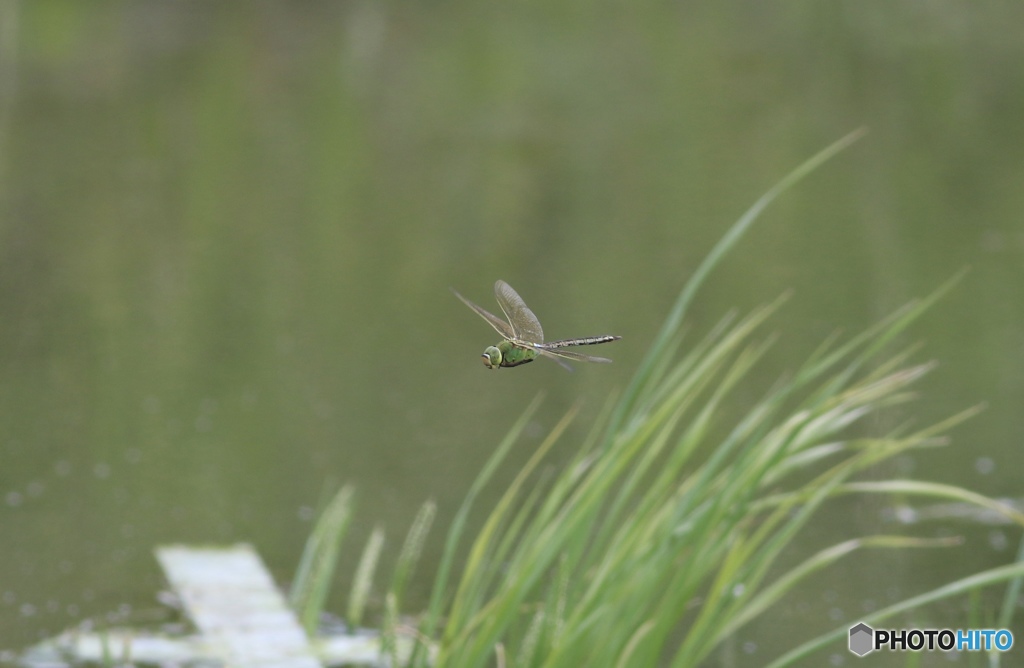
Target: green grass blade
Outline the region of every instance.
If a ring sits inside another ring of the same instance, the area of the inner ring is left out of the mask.
[[[1006,592],[1005,592],[997,623],[999,628],[1010,628],[1014,612],[1017,607],[1020,600],[1021,585],[1024,580],[1024,574],[1011,580]],[[1024,564],[1024,538],[1022,538],[1018,548],[1016,559],[1016,564]]]
[[[870,548],[943,548],[961,544],[962,540],[954,537],[934,539],[925,539],[902,536],[882,535],[852,539],[824,549],[780,576],[769,586],[764,588],[761,592],[744,603],[742,611],[730,618],[727,624],[718,629],[719,638],[727,637],[774,605],[798,583],[813,574],[832,565],[841,559],[857,551]]]
[[[384,543],[385,537],[384,530],[380,527],[376,527],[370,535],[355,573],[349,599],[347,621],[351,626],[356,627],[361,625],[366,602],[371,589],[374,575]]]
[[[448,583],[455,561],[458,545],[461,539],[469,513],[481,491],[493,475],[499,465],[504,459],[526,425],[539,407],[542,397],[538,396],[515,423],[475,480],[454,519],[447,537],[440,565],[434,579],[434,584],[428,608],[422,623],[421,632],[424,637],[433,638],[440,621],[444,600],[448,592]],[[409,663],[413,665],[422,665],[426,658],[421,650],[423,646],[418,644]]]
[[[451,646],[468,646],[470,655],[479,655],[488,650],[486,642],[470,642],[469,637],[476,633],[480,624],[486,624],[493,628],[503,629],[510,621],[518,607],[516,592],[527,590],[544,571],[551,561],[550,557],[536,556],[528,571],[512,578],[503,578],[503,584],[513,585],[512,590],[506,589],[508,598],[503,606],[481,607],[483,596],[492,584],[495,571],[488,567],[488,558],[494,545],[499,543],[501,536],[499,530],[509,517],[514,503],[528,478],[573,419],[578,409],[572,408],[559,422],[519,473],[490,515],[472,547],[449,614],[449,629],[459,629],[459,636],[446,634],[445,640]],[[449,658],[443,651],[438,660],[447,663]],[[479,638],[486,638],[488,634],[479,634]]]
[[[973,505],[987,509],[1002,515],[1019,526],[1024,527],[1024,514],[1009,505],[960,487],[951,485],[921,481],[907,480],[887,480],[883,481],[866,481],[846,483],[841,490],[848,493],[894,494],[936,497]]]
[[[421,507],[408,532],[397,560],[390,590],[399,606],[404,599],[404,592],[408,582],[412,576],[421,555],[425,541],[436,515],[437,507],[435,501],[428,501]]]
[[[351,519],[353,488],[345,485],[330,501],[317,521],[306,543],[290,593],[289,600],[307,634],[312,636],[315,631],[328,594],[336,565],[340,544]]]
[[[862,621],[869,625],[876,624],[899,614],[950,598],[967,595],[976,590],[1018,578],[1024,577],[1024,563],[1018,562],[1009,565],[984,571],[942,586],[920,595],[906,599],[896,604],[870,614],[859,617],[857,621]],[[802,644],[770,663],[766,668],[784,668],[803,658],[834,643],[845,642],[849,629],[849,624]]]
[[[633,406],[634,400],[640,393],[679,331],[688,308],[697,292],[711,271],[742,237],[769,204],[788,189],[794,186],[828,160],[862,137],[866,132],[866,128],[860,128],[843,137],[801,164],[759,198],[733,225],[726,234],[712,249],[685,285],[673,307],[613,414],[610,423],[610,434],[617,433]]]

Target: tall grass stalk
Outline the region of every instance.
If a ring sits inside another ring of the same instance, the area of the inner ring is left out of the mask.
[[[374,575],[385,541],[384,530],[380,527],[375,527],[367,541],[353,579],[353,585],[350,592],[347,616],[347,622],[352,626],[357,627],[361,625],[366,602],[371,590]]]
[[[298,616],[307,635],[314,635],[329,591],[337,561],[340,544],[351,519],[353,488],[345,485],[330,501],[322,512],[307,541],[289,596],[289,603]]]

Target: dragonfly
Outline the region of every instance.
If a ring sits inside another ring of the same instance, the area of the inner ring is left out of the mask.
[[[486,367],[490,369],[505,367],[514,367],[531,362],[539,356],[553,360],[568,370],[573,370],[566,360],[582,362],[611,363],[610,359],[565,350],[565,347],[600,344],[620,340],[621,336],[607,335],[566,339],[545,342],[542,326],[536,316],[514,289],[503,280],[498,280],[494,287],[495,297],[504,316],[504,320],[467,299],[453,289],[451,290],[462,302],[486,321],[504,338],[496,345],[487,347],[481,356]]]

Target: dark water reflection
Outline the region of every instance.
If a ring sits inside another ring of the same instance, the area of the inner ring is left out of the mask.
[[[341,571],[348,574],[372,525],[383,522],[394,547],[424,499],[438,499],[442,529],[493,446],[538,391],[547,393],[544,408],[502,480],[572,403],[585,400],[583,418],[565,442],[576,443],[611,392],[624,386],[682,283],[730,222],[793,165],[856,126],[869,126],[868,138],[775,206],[710,283],[692,314],[700,332],[733,307],[750,308],[795,287],[795,296],[772,325],[783,337],[747,396],[753,397],[838,327],[855,332],[969,264],[974,270],[906,339],[926,341],[925,356],[941,360],[913,411],[922,424],[984,400],[988,412],[957,430],[954,446],[929,456],[901,459],[882,472],[960,483],[994,495],[1021,496],[1024,422],[1024,173],[1024,50],[1017,31],[1024,9],[1012,4],[966,11],[950,4],[862,3],[829,6],[657,7],[609,15],[555,3],[489,12],[463,3],[426,7],[353,3],[265,4],[240,10],[185,3],[17,3],[0,3],[0,470],[0,648],[16,648],[86,617],[150,607],[161,579],[150,550],[158,543],[252,540],[282,581],[288,579],[325,486],[349,480],[358,486],[360,507]],[[736,640],[739,665],[756,665],[814,629],[824,629],[953,577],[1009,560],[1019,536],[952,526],[921,531],[966,532],[968,546],[938,554],[872,553],[823,575],[786,607]],[[487,373],[477,356],[494,334],[447,291],[450,285],[489,308],[494,279],[505,278],[523,294],[553,337],[613,332],[625,338],[606,351],[617,363],[567,374],[552,363]],[[860,533],[878,532],[878,506],[850,500],[808,533],[805,551],[848,536],[851,514]],[[953,604],[934,615],[962,622]],[[426,559],[436,558],[442,532],[437,529]]]

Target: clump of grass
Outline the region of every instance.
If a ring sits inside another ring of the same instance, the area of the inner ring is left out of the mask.
[[[822,346],[792,377],[780,381],[719,438],[724,404],[771,345],[753,338],[779,303],[765,306],[740,319],[727,317],[684,356],[677,355],[686,311],[704,279],[772,200],[860,136],[856,132],[804,163],[764,196],[734,225],[688,282],[628,389],[590,441],[549,485],[530,487],[531,474],[564,428],[561,422],[511,485],[471,544],[455,592],[447,589],[448,574],[460,550],[461,522],[454,524],[422,633],[436,639],[437,665],[489,666],[500,647],[503,663],[534,666],[658,665],[692,666],[707,658],[726,637],[775,603],[801,579],[854,551],[882,547],[927,547],[942,543],[889,535],[853,538],[811,557],[781,575],[769,578],[780,554],[827,500],[842,493],[940,493],[940,489],[906,481],[889,481],[874,488],[849,482],[856,473],[907,450],[937,445],[948,428],[976,412],[972,409],[924,429],[856,437],[854,427],[873,414],[911,399],[910,386],[929,370],[930,364],[908,364],[907,352],[880,360],[885,347],[949,287],[904,308],[849,342]],[[504,456],[505,448],[498,448],[488,471]],[[475,492],[459,515],[464,518]]]
[[[708,658],[727,637],[775,604],[801,580],[847,555],[867,549],[941,547],[950,542],[885,535],[849,538],[778,574],[780,554],[826,502],[842,494],[912,494],[955,499],[999,509],[1024,527],[1024,517],[987,498],[956,487],[907,480],[853,481],[854,475],[903,452],[942,444],[949,428],[977,412],[973,408],[923,429],[900,428],[874,435],[864,423],[869,417],[913,398],[911,388],[932,366],[909,363],[913,349],[885,356],[894,339],[956,281],[949,282],[929,298],[911,303],[848,342],[829,341],[737,418],[726,413],[726,403],[770,347],[772,338],[757,339],[760,329],[784,300],[759,308],[743,318],[727,316],[684,355],[678,354],[686,311],[703,280],[772,200],[860,136],[855,132],[806,162],[763,196],[730,230],[688,282],[631,384],[566,466],[548,482],[535,482],[537,468],[573,418],[574,410],[559,422],[513,481],[469,545],[462,542],[469,511],[538,405],[534,402],[506,436],[473,485],[451,525],[427,611],[421,617],[412,654],[403,663],[416,666],[693,666]],[[863,618],[870,623],[923,603],[1023,576],[1024,562],[970,577]],[[772,665],[784,666],[846,633],[844,627],[795,649]],[[387,598],[389,619],[397,619],[398,596],[409,575],[403,566]],[[385,629],[392,647],[398,625],[393,621]]]

